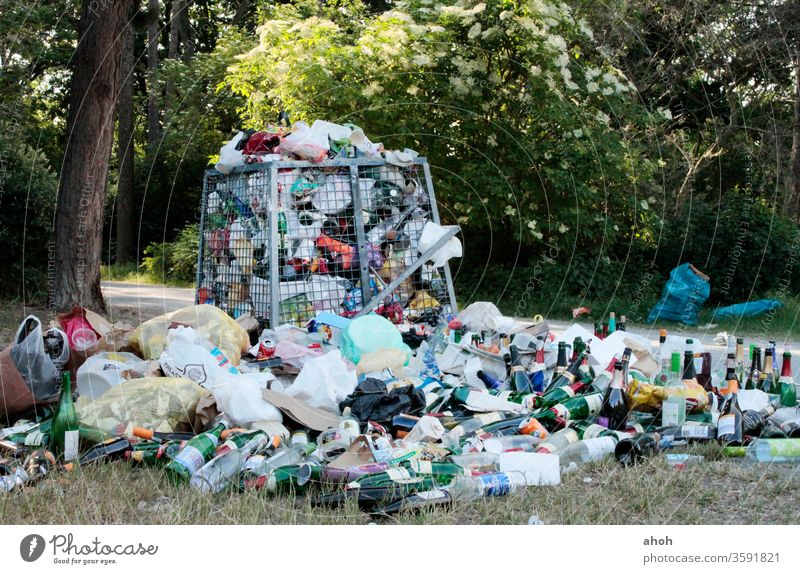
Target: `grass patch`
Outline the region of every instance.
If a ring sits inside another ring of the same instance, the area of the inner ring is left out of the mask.
[[[142,266],[138,266],[135,263],[123,264],[101,265],[101,277],[103,281],[118,281],[148,284],[161,284],[173,287],[194,287],[194,282],[175,278],[164,272],[149,271]]]
[[[800,466],[752,464],[739,460],[714,460],[718,447],[711,445],[690,450],[707,455],[707,461],[678,470],[669,466],[660,455],[635,468],[623,468],[612,459],[593,464],[565,477],[560,486],[530,487],[503,498],[488,498],[447,508],[430,509],[418,514],[406,513],[391,517],[373,517],[358,510],[354,503],[340,509],[313,508],[305,497],[271,496],[264,492],[225,493],[207,497],[189,488],[170,485],[159,468],[133,468],[122,462],[81,468],[73,473],[52,476],[36,486],[0,499],[0,522],[8,524],[130,524],[366,524],[372,522],[399,524],[526,524],[534,514],[547,524],[788,524],[800,522],[797,491],[800,486]]]

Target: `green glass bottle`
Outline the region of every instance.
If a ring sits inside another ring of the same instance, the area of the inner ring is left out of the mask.
[[[608,428],[596,423],[593,419],[588,419],[584,420],[570,420],[567,427],[576,431],[580,440],[604,437],[610,436],[622,439],[630,436],[630,433],[608,429]]]
[[[58,406],[53,419],[50,439],[51,443],[51,449],[56,456],[65,462],[73,461],[79,457],[79,420],[72,396],[72,387],[69,372],[63,372],[62,377],[62,388]]]
[[[429,476],[434,478],[438,484],[444,485],[448,484],[457,476],[463,476],[467,474],[464,468],[451,462],[435,462],[424,460],[411,460],[403,463],[403,467],[407,468],[413,472],[414,476]]]
[[[224,420],[208,431],[196,436],[187,442],[183,449],[177,455],[165,468],[168,476],[173,483],[188,482],[192,475],[213,457],[222,432],[229,426]]]
[[[752,390],[756,389],[760,378],[761,368],[761,349],[757,346],[751,346],[751,363],[748,376],[745,385],[745,390]]]
[[[600,411],[603,404],[603,395],[599,393],[591,393],[593,394],[582,395],[574,397],[554,406],[550,409],[558,416],[568,420],[573,419],[585,419],[597,415]]]
[[[5,440],[13,442],[17,444],[35,448],[49,445],[50,432],[52,427],[52,419],[40,423],[28,429],[20,432],[14,432],[6,436]]]
[[[783,357],[783,361],[781,373],[777,386],[777,390],[780,397],[780,404],[785,407],[794,407],[797,403],[796,388],[793,379],[791,365],[791,352],[784,350]]]
[[[561,386],[545,393],[540,396],[534,396],[528,401],[521,403],[530,409],[547,409],[576,397],[580,393],[584,391],[588,386],[582,382],[577,382],[572,384]]]

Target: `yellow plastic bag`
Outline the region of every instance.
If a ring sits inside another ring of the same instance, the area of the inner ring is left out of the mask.
[[[87,425],[99,428],[110,434],[129,434],[135,425],[162,432],[170,432],[178,429],[191,427],[199,400],[211,393],[189,379],[166,377],[147,377],[139,379],[133,379],[113,387],[98,398],[80,397],[75,404],[81,423]]]
[[[676,389],[668,387],[662,387],[642,382],[633,378],[628,389],[631,410],[643,412],[655,412],[659,410],[663,401],[669,396],[676,393]],[[691,412],[703,412],[708,404],[708,395],[701,385],[695,382],[685,382],[687,405],[691,405]]]
[[[167,332],[170,327],[180,325],[194,328],[201,336],[209,340],[219,348],[234,366],[239,364],[242,353],[249,349],[249,338],[247,332],[232,318],[219,308],[211,305],[198,305],[188,307],[154,318],[143,323],[133,331],[130,342],[146,359],[159,359],[167,344]]]

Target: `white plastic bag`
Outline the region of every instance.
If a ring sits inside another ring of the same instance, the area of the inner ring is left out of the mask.
[[[131,353],[123,352],[103,352],[89,357],[86,361],[77,371],[77,390],[81,396],[96,399],[102,395],[111,388],[124,382],[129,379],[140,378],[144,375],[148,362]]]
[[[352,393],[357,384],[356,372],[348,367],[339,350],[334,350],[318,358],[306,361],[300,373],[293,384],[286,390],[285,394],[302,401],[310,406],[339,414],[339,403]]]
[[[330,148],[327,133],[313,131],[303,122],[296,122],[292,133],[283,138],[280,145],[280,152],[286,155],[293,154],[302,160],[305,160],[318,162],[323,160]]]
[[[462,256],[462,246],[460,240],[454,236],[449,240],[430,257],[435,267],[441,267],[445,265],[450,258]],[[449,229],[432,222],[427,222],[419,239],[418,249],[421,254],[433,246],[437,241],[446,234]]]
[[[215,169],[224,174],[228,174],[234,167],[244,165],[244,158],[242,152],[236,149],[237,144],[241,141],[245,134],[241,131],[220,149],[219,160],[215,165]]]
[[[189,327],[179,327],[175,329],[170,329],[167,336],[168,343],[159,360],[162,369],[167,376],[187,378],[204,387],[209,389],[215,384],[224,382],[229,375],[238,375],[238,370],[231,364],[220,350],[208,341],[201,338],[195,330]]]
[[[282,422],[283,418],[280,410],[264,399],[262,392],[275,377],[267,373],[250,373],[226,376],[223,380],[213,383],[210,387],[216,401],[219,411],[225,413],[230,420],[237,426],[244,426],[257,421],[273,421]]]
[[[55,329],[62,338],[63,348],[61,355],[54,360],[45,350],[43,338],[43,331],[41,321],[33,315],[29,315],[20,325],[17,331],[11,351],[11,358],[25,382],[32,392],[36,400],[45,401],[56,396],[58,391],[59,371],[69,358],[69,348],[66,335],[62,331]]]

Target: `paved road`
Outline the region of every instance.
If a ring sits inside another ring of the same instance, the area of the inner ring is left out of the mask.
[[[113,281],[103,281],[101,285],[104,297],[108,305],[115,307],[125,308],[146,319],[194,304],[194,288],[178,288],[161,285],[144,284]]]
[[[102,287],[107,303],[114,307],[124,308],[135,314],[140,316],[143,320],[190,305],[194,304],[194,289],[169,287],[158,285],[110,281],[103,281]],[[674,326],[667,326],[669,333],[700,341],[711,354],[715,363],[723,358],[727,347],[713,342],[718,330],[716,329],[704,330],[694,329],[679,331]],[[630,326],[628,331],[656,343],[659,335],[658,328]],[[562,333],[570,324],[570,322],[549,320],[550,328],[557,334]],[[794,350],[795,355],[800,356],[800,341],[787,341],[787,346]],[[593,331],[593,325],[586,322],[577,322],[589,331]],[[784,342],[778,341],[779,350],[783,348]]]

